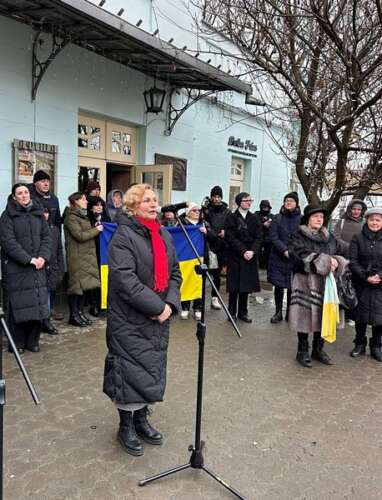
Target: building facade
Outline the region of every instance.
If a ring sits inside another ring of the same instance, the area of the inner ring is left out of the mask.
[[[36,25],[18,21],[17,16],[0,15],[0,38],[2,46],[8,48],[0,53],[0,209],[4,207],[13,182],[20,180],[29,182],[37,168],[49,169],[52,175],[54,189],[64,207],[68,194],[83,189],[89,180],[100,180],[103,197],[112,188],[126,189],[131,182],[141,181],[150,182],[159,190],[162,203],[191,200],[199,203],[217,183],[223,187],[225,199],[232,201],[236,192],[248,190],[255,199],[254,209],[263,198],[270,199],[275,211],[280,207],[284,194],[291,189],[290,169],[268,136],[265,123],[261,118],[261,107],[245,105],[245,97],[232,90],[210,95],[197,101],[180,116],[171,134],[166,133],[170,85],[163,81],[154,82],[155,78],[110,58],[91,49],[91,43],[81,47],[69,41],[53,60],[41,79],[34,100],[31,99],[32,79],[32,56],[37,54],[40,61],[47,60],[52,52],[52,36],[44,32],[36,40]],[[106,8],[115,15],[118,7],[126,8],[128,23],[140,24],[139,29],[151,33],[159,26],[159,34],[168,40],[173,34],[178,47],[198,47],[202,43],[191,31],[191,13],[172,2],[144,0],[139,2],[108,0],[102,9],[84,0],[80,0],[95,16]],[[154,85],[168,90],[163,111],[157,114],[147,113],[143,93]],[[173,95],[174,101],[183,107],[187,102],[187,93],[180,88]]]

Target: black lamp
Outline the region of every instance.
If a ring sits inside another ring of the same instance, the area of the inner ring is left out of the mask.
[[[146,106],[146,113],[153,113],[157,114],[163,111],[163,103],[165,98],[166,92],[165,90],[157,88],[155,82],[153,87],[143,93]]]

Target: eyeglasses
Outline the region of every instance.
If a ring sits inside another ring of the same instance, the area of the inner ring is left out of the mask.
[[[245,202],[252,202],[255,200],[251,199],[243,199],[240,201]]]
[[[201,210],[197,208],[194,209],[191,209],[190,212],[198,212]]]

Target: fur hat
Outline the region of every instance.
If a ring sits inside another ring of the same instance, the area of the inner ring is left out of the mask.
[[[310,217],[312,215],[316,213],[323,213],[325,217],[327,213],[327,210],[321,206],[317,204],[308,204],[304,209],[304,214],[302,218],[301,219],[301,225],[305,225],[307,224]]]
[[[235,202],[238,207],[240,207],[243,198],[250,197],[250,194],[246,192],[242,192],[238,194],[237,194],[235,198]]]
[[[372,207],[365,212],[365,216],[366,218],[372,215],[382,215],[382,207]]]
[[[99,182],[95,181],[90,181],[87,185],[85,191],[86,194],[90,194],[91,191],[95,189],[101,189]]]
[[[223,198],[223,191],[221,187],[217,185],[212,188],[210,193],[210,197],[217,196],[221,196],[219,197]]]
[[[35,183],[39,181],[47,179],[48,180],[50,180],[51,179],[49,174],[43,170],[39,170],[34,174],[33,179],[33,183]]]

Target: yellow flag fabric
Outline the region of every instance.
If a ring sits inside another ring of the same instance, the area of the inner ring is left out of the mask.
[[[332,272],[325,278],[325,287],[322,317],[321,337],[327,342],[332,343],[336,341],[337,326],[340,322],[339,302],[336,283]]]

